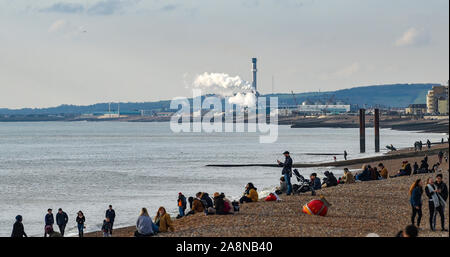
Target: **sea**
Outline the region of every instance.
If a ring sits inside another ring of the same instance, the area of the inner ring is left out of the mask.
[[[208,164],[226,164],[273,163],[284,159],[282,152],[289,150],[295,163],[312,163],[333,161],[333,155],[308,155],[312,153],[336,154],[337,160],[343,160],[343,150],[347,150],[349,159],[374,156],[374,128],[366,128],[366,153],[359,154],[359,129],[347,128],[292,128],[281,124],[278,129],[278,138],[275,143],[263,144],[259,142],[260,133],[254,132],[230,133],[175,133],[171,131],[169,122],[104,122],[22,122],[0,123],[0,236],[10,236],[16,214],[22,215],[25,230],[29,236],[44,236],[44,217],[48,208],[52,208],[55,214],[60,207],[70,216],[65,235],[77,235],[75,219],[77,211],[82,210],[86,217],[86,232],[100,230],[107,206],[111,203],[116,212],[115,228],[134,225],[142,207],[146,207],[152,215],[163,205],[174,217],[177,212],[177,193],[182,192],[186,197],[195,195],[198,191],[207,192],[211,195],[215,192],[223,192],[232,199],[239,199],[247,183],[252,181],[262,194],[266,194],[279,184],[282,169],[275,167],[241,167],[229,168],[207,167]],[[384,146],[392,144],[397,148],[410,147],[417,140],[439,141],[446,135],[380,129],[381,154],[387,151]],[[300,173],[306,176],[316,171],[320,177],[326,169],[342,175],[342,169],[331,168],[300,168]]]

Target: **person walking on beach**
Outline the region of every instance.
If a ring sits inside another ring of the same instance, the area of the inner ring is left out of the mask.
[[[441,227],[442,231],[447,231],[449,230],[445,228],[445,211],[446,203],[448,196],[448,190],[447,186],[443,181],[443,175],[439,173],[436,177],[435,185],[437,189],[435,190],[438,194],[439,202],[440,206],[436,208],[436,212],[439,213],[441,221]]]
[[[105,214],[105,218],[109,218],[109,221],[111,225],[111,234],[112,236],[113,228],[113,227],[115,219],[116,216],[115,211],[112,207],[112,205],[109,205],[108,209],[107,209]]]
[[[56,222],[59,228],[60,232],[61,235],[64,236],[65,229],[66,225],[68,222],[68,215],[60,208],[59,207],[58,212],[56,215]]]
[[[344,159],[347,160],[347,156],[348,154],[346,150],[344,150]]]
[[[23,237],[27,237],[27,235],[24,230],[24,226],[22,222],[23,220],[22,216],[21,215],[17,215],[15,219],[16,219],[16,221],[13,226],[13,231],[12,229],[11,237],[19,238]]]
[[[112,223],[109,217],[106,217],[103,222],[102,228],[103,236],[104,237],[111,237],[112,235]]]
[[[410,188],[409,193],[410,197],[410,201],[412,208],[411,224],[415,226],[415,219],[416,215],[418,216],[417,221],[417,226],[419,229],[422,216],[422,193],[423,195],[422,183],[421,179],[417,179]]]
[[[443,161],[444,154],[442,150],[440,150],[438,154],[439,163],[442,164],[442,159]]]
[[[136,227],[137,229],[134,234],[135,237],[146,237],[153,236],[155,233],[153,229],[154,225],[154,224],[151,219],[146,208],[142,208],[140,214],[136,223]]]
[[[179,191],[178,197],[177,204],[179,212],[179,217],[181,217],[185,216],[186,204],[187,206],[186,197],[180,192]]]
[[[48,226],[53,227],[54,221],[54,216],[52,212],[52,209],[50,208],[49,207],[48,212],[45,216],[45,224],[44,231],[45,229],[44,236],[45,237],[47,237],[47,229],[46,229]]]
[[[436,210],[440,205],[439,196],[437,192],[437,189],[432,178],[430,176],[427,181],[427,185],[425,188],[425,192],[428,197],[429,201],[429,217],[430,229],[435,232],[436,220]]]
[[[430,149],[431,147],[431,142],[428,138],[426,144],[427,144],[427,148]]]
[[[83,237],[84,235],[85,221],[85,217],[82,211],[80,210],[77,214],[76,221],[79,234],[79,237]]]
[[[283,154],[285,157],[285,161],[284,163],[278,160],[277,161],[278,165],[281,167],[283,167],[282,171],[282,175],[284,176],[287,186],[287,190],[286,195],[290,195],[292,192],[292,186],[291,182],[292,170],[293,161],[291,157],[290,158],[290,153],[287,151],[286,150]]]

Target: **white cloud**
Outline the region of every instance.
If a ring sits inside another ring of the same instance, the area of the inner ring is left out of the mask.
[[[410,28],[404,32],[402,36],[396,40],[395,45],[399,47],[408,46],[414,46],[425,45],[429,43],[430,39],[429,34],[424,30],[419,30],[414,27]]]
[[[334,73],[333,75],[340,78],[346,78],[351,76],[356,73],[360,70],[360,66],[358,62],[354,62],[354,63],[339,70]]]
[[[59,20],[58,20],[51,24],[51,25],[48,30],[48,32],[53,33],[58,32],[62,30],[68,26],[68,22],[65,20],[61,20],[63,19]]]

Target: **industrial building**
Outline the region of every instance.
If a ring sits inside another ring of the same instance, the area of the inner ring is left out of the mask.
[[[340,105],[335,104],[327,105],[308,105],[304,103],[304,104],[298,106],[298,107],[297,111],[302,114],[321,114],[325,113],[336,114],[340,114],[350,112],[350,110],[351,106],[349,105],[340,104]]]

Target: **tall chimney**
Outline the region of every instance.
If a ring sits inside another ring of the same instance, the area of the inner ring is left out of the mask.
[[[253,75],[252,88],[255,93],[257,93],[257,58],[252,58],[252,69]]]

